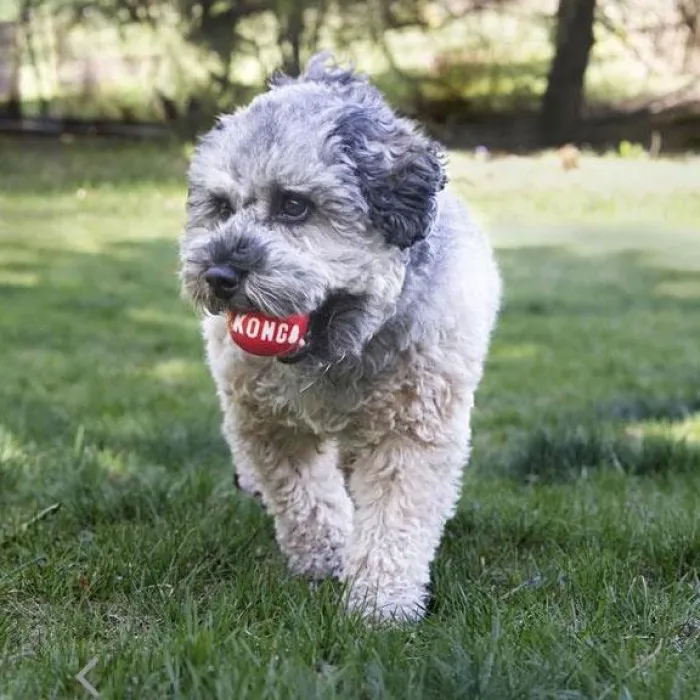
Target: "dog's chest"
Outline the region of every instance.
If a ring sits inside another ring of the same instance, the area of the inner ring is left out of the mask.
[[[331,436],[344,431],[351,422],[361,401],[354,390],[330,389],[325,382],[295,372],[274,362],[262,361],[258,358],[249,358],[227,348],[221,353],[209,353],[210,366],[220,394],[226,396],[232,403],[258,415],[262,419],[288,426],[311,430],[318,435]]]
[[[363,402],[363,394],[358,388],[347,385],[331,384],[322,377],[310,377],[273,364],[267,371],[251,379],[256,385],[250,387],[261,407],[265,406],[277,416],[285,416],[289,423],[305,427],[320,435],[331,436],[347,429]]]

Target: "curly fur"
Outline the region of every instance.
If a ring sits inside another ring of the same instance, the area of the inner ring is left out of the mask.
[[[327,55],[314,58],[299,79],[276,75],[269,91],[238,112],[222,117],[198,145],[189,170],[188,221],[181,243],[183,291],[204,312],[202,324],[207,356],[223,411],[223,433],[233,454],[240,483],[247,491],[259,493],[275,522],[276,538],[293,571],[313,577],[335,576],[348,583],[348,605],[371,619],[416,620],[424,614],[430,565],[459,496],[461,475],[469,456],[471,412],[497,316],[501,290],[499,273],[487,240],[473,224],[463,204],[446,188],[445,163],[440,147],[409,122],[396,116],[365,77],[327,62]],[[247,355],[229,341],[223,311],[256,308],[270,314],[313,313],[310,352],[293,363]],[[304,194],[315,204],[312,216],[301,224],[283,224],[272,213],[279,188]],[[245,275],[232,299],[221,302],[203,279],[208,267],[228,263]],[[224,198],[236,212],[223,219],[216,214],[216,203]]]

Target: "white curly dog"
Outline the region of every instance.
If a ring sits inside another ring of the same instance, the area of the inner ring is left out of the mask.
[[[268,91],[245,108],[224,117],[200,140],[190,166],[187,225],[181,243],[181,275],[184,292],[202,312],[207,356],[223,410],[223,428],[243,489],[260,494],[274,520],[277,541],[293,572],[313,577],[335,576],[347,583],[348,606],[372,620],[417,620],[425,613],[430,571],[446,522],[454,513],[470,448],[470,418],[502,297],[500,275],[489,243],[472,222],[466,208],[447,190],[443,156],[437,144],[395,113],[363,76],[326,62],[326,56],[314,57],[300,78],[276,77]],[[270,315],[311,314],[304,348],[280,359],[246,354],[232,342],[226,327],[226,312],[258,310]]]

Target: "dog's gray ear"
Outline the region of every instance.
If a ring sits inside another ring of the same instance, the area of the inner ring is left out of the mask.
[[[404,249],[427,237],[437,212],[437,196],[447,183],[444,165],[444,155],[437,143],[415,131],[409,123],[395,117],[388,107],[355,105],[345,108],[337,122],[335,133],[341,140],[345,153],[354,163],[373,226],[383,233],[388,243]]]

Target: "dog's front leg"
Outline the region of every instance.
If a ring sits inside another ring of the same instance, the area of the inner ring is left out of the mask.
[[[357,451],[349,479],[350,493],[356,507],[353,534],[346,558],[344,576],[349,588],[349,606],[371,619],[408,621],[420,619],[425,611],[431,564],[437,550],[446,521],[452,516],[460,492],[461,474],[468,458],[468,439],[463,434],[447,447],[426,446],[408,437],[388,437],[378,446]]]
[[[352,527],[352,506],[337,464],[337,451],[333,445],[322,443],[314,433],[288,427],[273,421],[262,421],[239,410],[225,415],[224,430],[238,460],[242,459],[254,469],[264,502],[273,517],[278,545],[287,558],[290,569],[293,573],[319,578],[341,574],[342,558]]]

